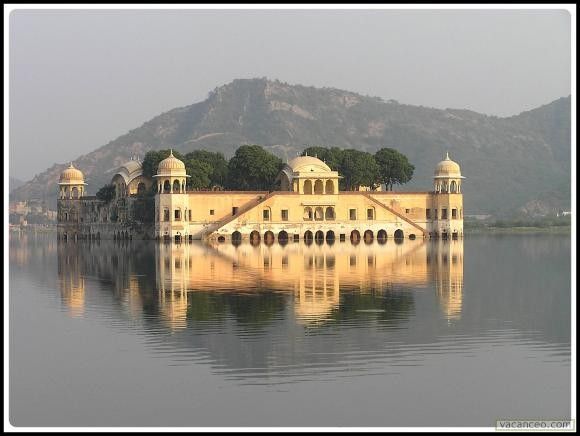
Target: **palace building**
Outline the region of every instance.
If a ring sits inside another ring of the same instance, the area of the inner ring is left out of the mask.
[[[269,243],[273,241],[331,239],[371,240],[375,238],[463,237],[463,205],[461,189],[462,177],[459,165],[447,156],[435,168],[433,192],[347,191],[339,191],[339,174],[316,157],[306,156],[297,157],[288,162],[279,175],[281,190],[272,192],[222,191],[205,191],[185,192],[186,178],[185,164],[171,155],[159,164],[156,202],[155,237],[175,240],[190,239],[208,239],[240,241],[246,239]]]
[[[427,192],[359,191],[341,191],[339,187],[340,174],[314,156],[300,156],[288,161],[278,176],[280,191],[188,191],[185,163],[171,155],[158,164],[157,174],[150,180],[143,175],[140,160],[133,160],[121,166],[110,181],[115,187],[115,200],[108,202],[84,196],[85,183],[82,172],[72,165],[62,173],[59,184],[60,192],[58,203],[59,239],[153,238],[178,242],[199,239],[238,243],[244,240],[266,243],[296,241],[362,241],[369,242],[373,240],[430,238],[455,239],[463,236],[463,201],[461,188],[463,177],[459,165],[447,156],[435,167],[433,189]],[[139,194],[149,189],[153,183],[156,188],[154,220],[146,224],[140,215]]]

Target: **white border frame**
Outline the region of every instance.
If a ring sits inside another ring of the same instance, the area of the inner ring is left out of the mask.
[[[14,427],[9,421],[9,278],[8,270],[9,248],[9,189],[8,150],[9,138],[9,17],[11,12],[18,9],[28,9],[57,10],[62,9],[105,10],[120,9],[149,10],[225,10],[229,9],[248,10],[294,10],[421,10],[425,9],[440,10],[476,10],[489,9],[493,10],[550,9],[563,9],[569,11],[571,18],[571,107],[572,111],[571,134],[572,205],[571,301],[571,419],[576,420],[576,293],[572,292],[576,287],[576,151],[575,147],[576,141],[576,5],[570,4],[507,4],[473,4],[469,5],[455,4],[395,4],[391,5],[361,4],[280,4],[202,4],[198,5],[164,4],[105,4],[97,5],[75,4],[56,4],[52,5],[40,4],[4,4],[4,195],[4,340],[4,430],[14,432],[147,432],[189,432],[193,431],[214,432],[234,431],[241,432],[280,432],[284,431],[311,432],[329,431],[336,432],[413,432],[420,431],[443,432],[470,432],[495,431],[495,427],[48,427]]]

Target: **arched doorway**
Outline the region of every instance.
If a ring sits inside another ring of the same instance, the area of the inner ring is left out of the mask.
[[[312,231],[308,230],[304,233],[304,242],[308,245],[310,245],[312,243],[313,239],[313,235]]]
[[[364,236],[364,242],[367,244],[369,244],[373,242],[374,236],[373,232],[370,230],[366,230],[364,233],[363,238]]]
[[[259,244],[261,239],[260,234],[258,231],[255,230],[250,233],[250,242],[252,245],[256,245]]]
[[[264,235],[264,241],[266,245],[271,245],[274,243],[275,239],[275,237],[272,231],[266,231]]]
[[[316,232],[314,237],[317,244],[322,244],[324,241],[324,232],[320,230]]]
[[[288,234],[287,232],[283,230],[284,231],[280,231],[278,235],[278,242],[282,245],[286,245],[288,242]]]
[[[137,193],[138,195],[142,195],[145,194],[146,190],[146,188],[145,183],[141,182],[140,182],[137,187]]]
[[[175,179],[173,183],[173,193],[180,193],[180,184],[179,180]]]
[[[402,230],[401,229],[397,229],[394,233],[394,238],[396,243],[402,243],[404,239],[404,234]]]
[[[350,235],[350,239],[353,244],[356,245],[360,242],[360,232],[357,230],[353,230]]]
[[[234,231],[231,236],[232,244],[238,246],[236,245],[240,245],[242,241],[242,234],[238,231]]]
[[[327,243],[331,244],[334,243],[335,239],[335,235],[334,231],[330,230],[326,233],[326,239]]]
[[[382,229],[377,233],[377,240],[379,244],[383,244],[386,242],[387,238],[387,234],[386,230]]]
[[[304,194],[312,194],[312,184],[311,180],[305,180],[304,185]]]
[[[171,185],[169,180],[165,180],[164,184],[163,185],[163,193],[170,193],[171,189]]]

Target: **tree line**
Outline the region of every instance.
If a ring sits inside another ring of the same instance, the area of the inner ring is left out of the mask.
[[[191,176],[187,181],[187,189],[192,190],[221,189],[232,190],[279,190],[279,182],[277,178],[284,165],[283,160],[258,145],[242,145],[236,151],[233,157],[227,160],[222,153],[203,150],[197,150],[184,154],[173,151],[174,156],[184,162],[187,174]],[[305,149],[301,155],[315,156],[324,161],[332,170],[337,171],[342,177],[339,183],[342,190],[358,190],[362,185],[374,189],[381,185],[392,191],[393,185],[408,183],[412,178],[414,167],[403,154],[393,149],[383,148],[373,154],[353,149],[330,148],[314,146]],[[159,163],[170,155],[170,149],[147,152],[142,163],[143,175],[150,178],[156,174]],[[110,196],[113,192],[102,192],[103,197]],[[154,183],[150,194],[154,193],[155,185]]]

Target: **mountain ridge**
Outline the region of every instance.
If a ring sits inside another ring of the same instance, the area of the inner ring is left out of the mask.
[[[90,194],[107,182],[115,168],[136,154],[143,155],[151,149],[173,148],[182,152],[200,149],[219,151],[230,157],[238,146],[247,143],[258,144],[283,158],[290,159],[307,146],[315,145],[351,148],[372,152],[382,147],[394,148],[407,155],[416,168],[414,180],[399,190],[430,190],[434,166],[444,157],[446,151],[460,164],[467,179],[464,189],[466,213],[481,213],[504,214],[513,209],[525,208],[528,203],[541,201],[547,208],[566,207],[570,204],[570,112],[571,96],[561,98],[536,108],[508,117],[490,116],[466,109],[441,109],[410,105],[333,88],[318,88],[263,79],[238,79],[212,90],[205,100],[166,111],[93,151],[79,157],[74,163],[85,172]],[[55,164],[12,193],[14,199],[37,198],[56,199],[56,184],[60,173],[67,164]]]

